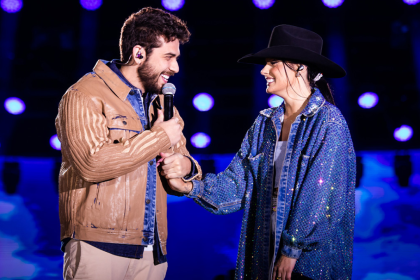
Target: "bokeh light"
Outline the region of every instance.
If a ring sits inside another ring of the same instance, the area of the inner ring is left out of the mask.
[[[166,9],[172,11],[176,11],[182,8],[184,4],[184,0],[162,0],[162,6]]]
[[[206,111],[210,110],[213,106],[214,104],[214,100],[210,94],[204,93],[200,93],[196,95],[193,100],[193,104],[196,109],[200,111]]]
[[[277,107],[281,105],[284,101],[284,99],[276,95],[271,95],[268,100],[268,104],[270,108],[273,107]]]
[[[323,0],[321,1],[325,4],[324,5],[330,8],[335,8],[341,6],[343,4],[344,0]]]
[[[406,125],[402,125],[402,126],[394,130],[394,138],[398,141],[403,142],[407,141],[411,139],[413,135],[413,130],[410,126]]]
[[[15,97],[11,97],[7,99],[6,100],[4,104],[6,110],[11,114],[17,115],[23,113],[25,110],[25,103],[20,99]]]
[[[50,139],[50,144],[53,149],[57,150],[61,150],[61,144],[60,140],[59,140],[57,135],[53,135]]]
[[[363,108],[368,109],[372,108],[377,105],[379,99],[377,94],[372,92],[366,92],[359,97],[358,102],[359,106]]]
[[[22,0],[1,0],[0,5],[3,10],[8,13],[15,13],[21,10],[21,9],[23,5]]]
[[[420,0],[403,0],[403,2],[409,5],[414,5],[419,3],[420,1]]]
[[[210,145],[211,139],[207,134],[200,132],[195,134],[191,137],[191,142],[194,147],[199,148],[204,148]]]
[[[81,6],[87,10],[95,10],[99,8],[102,4],[102,0],[80,0],[80,4],[83,5]]]
[[[260,9],[267,9],[271,7],[275,2],[275,0],[253,0],[254,5]]]

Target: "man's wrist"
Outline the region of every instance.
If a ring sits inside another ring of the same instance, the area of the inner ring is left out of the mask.
[[[196,174],[196,170],[194,161],[189,157],[184,155],[184,158],[187,159],[188,159],[189,163],[185,163],[188,167],[189,165],[189,171],[186,175],[182,177],[185,180],[189,180],[195,176]]]

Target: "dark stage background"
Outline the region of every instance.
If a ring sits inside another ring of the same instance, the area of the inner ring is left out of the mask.
[[[358,179],[355,239],[354,279],[420,279],[420,126],[420,7],[419,0],[302,0],[298,1],[270,0],[225,0],[201,1],[185,0],[184,5],[173,13],[186,21],[192,34],[190,42],[181,47],[180,73],[169,80],[177,86],[175,103],[186,123],[184,133],[189,142],[187,148],[200,162],[205,172],[220,172],[228,165],[260,110],[270,107],[265,89],[265,79],[258,73],[263,67],[236,63],[238,58],[267,46],[272,27],[281,24],[292,24],[313,30],[324,38],[324,54],[344,67],[349,74],[343,79],[330,80],[338,106],[347,119],[358,156]],[[57,172],[61,159],[54,123],[59,101],[66,90],[84,74],[91,71],[97,60],[119,58],[119,32],[126,18],[143,7],[150,6],[165,9],[183,0],[164,1],[66,0],[58,1],[0,0],[0,101],[2,105],[0,112],[0,279],[60,279],[63,255],[59,250],[59,224],[58,217]],[[169,265],[167,279],[230,279],[235,264],[242,212],[224,216],[211,215],[187,199],[169,197],[168,215],[169,223]],[[195,100],[206,108],[212,104],[205,96],[211,96],[215,105],[207,111],[200,111],[192,103],[199,93],[208,93]],[[257,4],[275,2],[269,9],[258,9]],[[326,6],[342,2],[337,8]]]

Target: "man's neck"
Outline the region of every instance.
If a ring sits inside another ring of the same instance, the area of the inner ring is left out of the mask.
[[[120,69],[120,71],[122,74],[127,80],[129,82],[134,86],[137,88],[139,88],[144,94],[145,90],[144,87],[140,80],[139,80],[137,71],[137,67],[131,66],[124,66],[122,65]]]

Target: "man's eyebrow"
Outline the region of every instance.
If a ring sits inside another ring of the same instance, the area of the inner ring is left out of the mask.
[[[177,55],[174,53],[168,52],[170,53],[166,53],[164,54],[165,56],[168,55],[174,57],[178,57],[181,55]]]

